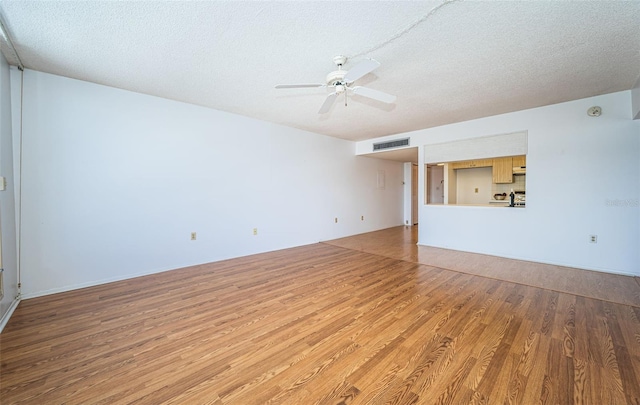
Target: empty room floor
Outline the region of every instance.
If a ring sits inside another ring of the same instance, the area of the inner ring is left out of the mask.
[[[640,285],[634,278],[415,246],[415,229],[400,227],[343,239],[213,263],[22,301],[0,337],[1,363],[0,402],[34,404],[264,404],[494,404],[639,404],[640,396]]]

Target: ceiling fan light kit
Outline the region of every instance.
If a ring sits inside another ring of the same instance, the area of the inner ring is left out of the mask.
[[[366,59],[356,65],[348,71],[342,70],[342,66],[346,63],[348,57],[341,55],[333,57],[333,61],[337,66],[339,70],[331,72],[327,75],[325,84],[281,84],[274,87],[278,89],[302,88],[325,87],[329,87],[335,90],[328,95],[318,113],[322,114],[326,113],[330,110],[338,95],[345,93],[345,105],[348,90],[358,95],[386,103],[392,103],[396,100],[395,96],[376,90],[360,86],[350,87],[352,83],[379,67],[380,63],[373,59]]]

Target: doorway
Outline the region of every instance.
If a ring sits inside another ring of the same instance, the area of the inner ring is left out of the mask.
[[[417,226],[418,222],[418,164],[412,164],[411,181],[411,212],[412,224]]]
[[[426,182],[425,186],[426,190],[426,204],[444,204],[444,167],[437,165],[427,165]]]

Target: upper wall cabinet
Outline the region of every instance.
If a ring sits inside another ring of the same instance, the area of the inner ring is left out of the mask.
[[[513,166],[514,166],[512,157],[504,157],[500,158],[494,158],[493,161],[493,170],[492,168],[493,183],[499,184],[500,183],[513,183]]]
[[[514,156],[513,159],[513,166],[516,167],[521,167],[526,166],[526,156],[524,155],[520,155],[522,156]]]
[[[492,159],[477,159],[475,160],[461,161],[452,163],[452,169],[461,169],[481,167],[492,167]]]

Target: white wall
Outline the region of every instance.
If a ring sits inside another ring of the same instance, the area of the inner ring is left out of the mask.
[[[22,281],[24,298],[191,265],[311,243],[403,224],[403,163],[354,156],[354,143],[217,111],[29,70],[25,71],[22,191]],[[385,172],[385,188],[377,187],[378,170]],[[197,232],[197,241],[189,241],[191,231]],[[253,236],[253,228],[258,228],[258,236]]]
[[[492,183],[492,167],[483,167],[479,168],[457,169],[457,204],[488,204],[492,197],[491,191]]]
[[[632,117],[635,119],[640,119],[640,77],[638,77],[638,79],[635,84],[631,92],[632,94]]]
[[[0,192],[0,223],[2,234],[2,247],[4,296],[0,302],[0,332],[4,326],[10,314],[17,304],[18,290],[17,284],[18,280],[15,209],[14,190],[13,144],[12,135],[11,83],[10,79],[9,66],[4,56],[0,55],[0,175],[6,178],[6,189]]]
[[[640,275],[640,146],[640,120],[632,121],[631,90],[575,101],[396,135],[393,137],[410,137],[411,145],[421,146],[455,140],[523,131],[528,131],[527,176],[527,206],[523,209],[420,205],[419,244],[617,273]],[[585,111],[593,105],[602,106],[603,114],[599,118],[589,117]],[[385,138],[357,143],[357,152],[371,149],[370,144]],[[598,244],[588,243],[591,234],[598,234]]]

